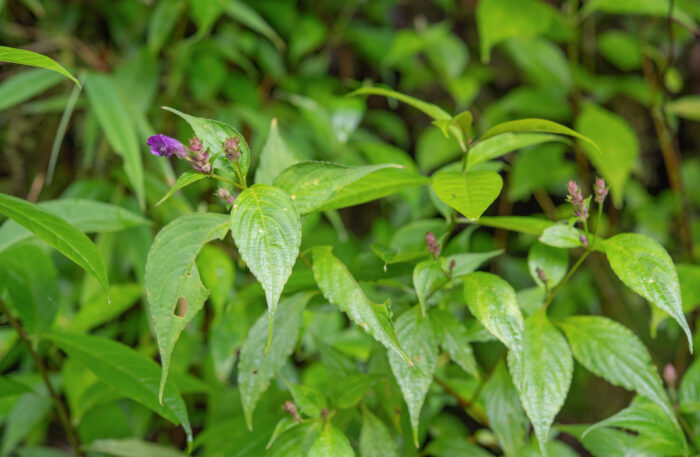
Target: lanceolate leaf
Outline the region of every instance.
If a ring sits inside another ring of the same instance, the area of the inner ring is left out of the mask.
[[[475,166],[479,164],[502,156],[516,150],[530,146],[553,141],[568,141],[558,135],[539,133],[504,133],[487,139],[478,143],[469,151],[466,170],[468,171]]]
[[[59,74],[49,71],[41,69],[24,71],[4,80],[0,85],[0,112],[19,104],[31,98],[64,81],[63,77]]]
[[[644,235],[631,233],[623,233],[598,243],[598,248],[603,250],[607,255],[611,267],[623,283],[657,307],[671,315],[686,333],[688,339],[690,352],[693,352],[692,335],[683,312],[679,280],[672,259],[666,250],[657,242],[651,238]]]
[[[302,313],[312,294],[308,293],[300,293],[280,301],[275,320],[276,331],[273,336],[269,351],[265,354],[265,348],[269,333],[266,316],[261,316],[251,328],[241,350],[238,371],[238,381],[245,418],[248,428],[252,429],[252,417],[255,406],[261,395],[267,388],[270,381],[282,367],[295,347],[302,321]]]
[[[162,368],[161,391],[162,396],[170,365],[170,358],[175,344],[181,332],[201,309],[209,293],[200,281],[199,273],[194,263],[197,255],[203,245],[214,239],[222,239],[230,229],[227,215],[208,213],[194,213],[179,217],[162,229],[155,238],[148,254],[145,273],[145,288],[160,350]]]
[[[146,406],[173,423],[182,425],[187,433],[188,441],[192,441],[192,434],[185,404],[175,384],[171,381],[160,387],[160,403],[159,399],[159,367],[153,360],[123,344],[105,338],[87,335],[51,334],[49,338],[72,358],[79,361],[94,373],[100,380],[109,385],[123,395]]]
[[[549,220],[540,218],[523,216],[498,216],[494,217],[482,217],[478,220],[478,224],[489,227],[500,228],[517,232],[525,233],[539,236],[542,235],[543,231],[555,224],[554,222]]]
[[[468,373],[477,379],[481,377],[477,363],[471,346],[469,343],[469,335],[465,326],[451,313],[445,310],[436,309],[431,311],[429,315],[431,324],[440,344],[449,354],[451,359],[461,367]]]
[[[412,359],[401,346],[391,322],[391,314],[389,308],[389,301],[383,304],[375,304],[369,300],[345,265],[332,254],[332,248],[328,246],[317,246],[312,249],[314,277],[319,288],[328,301],[337,306],[368,333],[387,348],[398,353],[409,365],[413,365]]]
[[[565,338],[548,320],[543,309],[529,317],[525,323],[524,341],[522,357],[518,359],[513,352],[508,354],[508,365],[515,386],[518,391],[524,408],[532,424],[539,443],[542,454],[546,457],[546,451],[548,435],[552,422],[565,401],[573,375],[573,358]]]
[[[100,233],[117,231],[140,225],[149,225],[150,221],[122,207],[92,200],[80,199],[59,199],[38,203],[39,207],[63,219],[77,229],[85,233],[100,232]],[[11,220],[5,222],[0,229],[0,252],[15,244],[32,236],[32,232],[16,222]]]
[[[485,170],[479,170],[466,173],[440,172],[433,177],[432,187],[439,199],[449,206],[455,209],[469,219],[478,220],[483,213],[499,195],[503,185],[502,179],[498,173]]]
[[[342,431],[333,426],[328,422],[321,433],[316,440],[309,451],[308,457],[355,457],[354,452],[347,438]]]
[[[15,197],[0,193],[0,213],[20,224],[56,249],[96,278],[106,291],[108,284],[107,274],[101,257],[96,247],[87,236],[61,218],[34,204]]]
[[[483,272],[476,272],[464,276],[464,296],[471,312],[484,326],[487,330],[503,342],[506,347],[511,350],[516,358],[520,357],[523,347],[523,334],[524,324],[522,315],[517,303],[515,292],[507,282],[495,275]]]
[[[562,224],[557,224],[549,227],[544,230],[539,238],[539,241],[547,245],[560,248],[573,248],[582,246],[581,237],[582,233],[574,227]]]
[[[63,67],[51,58],[34,52],[22,49],[18,49],[4,46],[0,46],[0,62],[6,62],[42,68],[48,69],[61,74],[69,78],[80,87],[79,81]]]
[[[233,127],[225,123],[220,121],[196,117],[192,116],[169,107],[161,107],[176,114],[188,122],[195,134],[201,141],[205,150],[209,149],[215,167],[222,168],[232,171],[233,169],[231,163],[223,154],[223,144],[229,138],[238,138],[240,147],[240,157],[238,161],[241,173],[245,178],[250,164],[250,152],[249,147],[244,137]]]
[[[678,401],[680,411],[684,413],[694,413],[700,411],[700,361],[696,360],[691,365],[684,374],[680,384]]]
[[[363,407],[363,420],[360,435],[360,441],[359,445],[361,457],[371,457],[375,456],[390,457],[399,457],[398,450],[394,440],[389,431],[384,423],[366,408]]]
[[[555,122],[543,119],[532,118],[530,119],[523,119],[505,122],[490,128],[481,138],[483,140],[502,134],[510,132],[531,132],[550,133],[575,137],[585,141],[598,150],[600,149],[596,143],[587,137],[569,128]]]
[[[302,162],[285,169],[274,179],[274,184],[289,193],[300,214],[306,214],[324,207],[331,200],[337,197],[341,190],[371,173],[388,167],[400,168],[400,165],[387,164],[360,166],[348,166],[338,163],[310,161],[312,162]]]
[[[157,457],[185,457],[186,455],[178,450],[153,443],[132,438],[126,439],[103,439],[94,441],[86,446],[86,450],[98,452],[117,457],[133,457],[138,455],[142,456]]]
[[[208,177],[208,175],[193,171],[186,171],[179,176],[176,181],[170,189],[154,206],[158,206],[164,202],[172,196],[175,192],[196,182],[200,180]]]
[[[630,330],[614,321],[600,316],[573,316],[556,323],[566,334],[575,357],[586,369],[616,385],[635,391],[639,394],[648,398],[665,410],[669,417],[674,418],[673,410],[656,369],[652,364],[651,358],[643,344]]]
[[[501,361],[495,368],[484,387],[483,396],[486,414],[489,420],[489,425],[498,438],[499,444],[507,456],[517,456],[524,446],[528,426],[527,419],[521,405],[518,393],[514,386],[505,364]]]
[[[297,258],[301,241],[301,220],[288,194],[276,187],[263,184],[255,184],[244,191],[236,198],[231,215],[231,226],[234,240],[244,261],[261,284],[265,292],[269,314],[269,329],[268,346],[272,336],[272,328],[277,304]]]
[[[403,313],[396,321],[396,331],[400,344],[406,351],[413,362],[414,366],[407,365],[403,359],[393,351],[389,352],[389,361],[393,372],[408,407],[415,447],[419,447],[418,430],[420,414],[425,398],[432,383],[434,373],[437,366],[437,342],[429,321],[421,315],[420,307],[415,307]]]
[[[435,120],[445,120],[450,121],[452,120],[452,116],[438,106],[392,90],[376,87],[362,87],[349,94],[350,96],[361,95],[377,95],[394,98],[411,106],[423,112]]]
[[[444,259],[431,259],[433,258],[418,263],[413,270],[413,283],[423,315],[425,316],[427,310],[427,306],[426,302],[429,297],[442,286],[447,283],[448,279],[446,268],[443,271],[443,266],[448,267]]]
[[[285,169],[299,162],[299,161],[284,141],[280,134],[277,124],[277,120],[273,119],[271,123],[268,137],[261,153],[255,175],[255,183],[272,184],[276,177]]]

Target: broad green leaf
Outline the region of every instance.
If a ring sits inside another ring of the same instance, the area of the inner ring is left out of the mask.
[[[17,446],[20,442],[24,440],[44,421],[54,405],[50,396],[45,393],[41,395],[34,392],[30,392],[20,396],[11,408],[4,419],[4,430],[2,444],[0,454],[5,455],[9,455]]]
[[[501,361],[495,368],[484,387],[483,396],[485,410],[491,428],[496,435],[500,446],[507,456],[518,456],[526,442],[526,434],[529,427],[525,414],[522,408],[518,393],[514,386],[505,364]]]
[[[474,444],[464,439],[456,439],[451,436],[441,436],[431,441],[426,448],[426,452],[433,457],[491,457],[493,454]]]
[[[559,248],[573,248],[582,246],[581,237],[582,233],[574,227],[563,224],[556,224],[548,227],[544,230],[539,238],[539,241],[547,245]]]
[[[550,289],[554,288],[564,277],[568,271],[569,257],[567,250],[551,246],[537,242],[535,242],[530,250],[528,254],[528,266],[530,274],[537,285],[545,288],[545,284],[540,280],[537,270],[538,268],[544,273],[547,282],[546,287]]]
[[[87,332],[93,328],[110,321],[123,313],[141,298],[143,291],[143,286],[135,283],[126,283],[124,284],[111,284],[109,288],[106,292],[101,292],[81,306],[81,307],[71,320],[69,326],[70,330],[77,333]],[[107,297],[109,297],[109,304],[107,304]]]
[[[694,361],[684,374],[681,380],[678,396],[678,405],[681,412],[686,413],[695,413],[700,411],[700,362]]]
[[[594,141],[583,135],[569,128],[555,122],[543,119],[532,118],[504,122],[495,126],[490,128],[487,132],[482,135],[481,140],[485,140],[498,135],[511,132],[519,133],[520,132],[531,132],[550,133],[569,136],[583,140],[596,149],[600,149]]]
[[[417,295],[423,316],[426,316],[427,306],[426,300],[448,281],[447,265],[444,259],[431,259],[433,258],[418,263],[413,270],[413,285]]]
[[[602,427],[617,427],[635,431],[642,441],[645,449],[666,456],[688,456],[688,448],[682,428],[675,422],[671,420],[661,407],[643,397],[637,396],[628,407],[610,417],[590,426],[583,435],[584,440],[592,432]]]
[[[49,88],[63,81],[63,77],[57,73],[41,69],[24,71],[3,81],[0,85],[0,112],[25,101],[43,92]]]
[[[698,122],[700,122],[700,95],[689,95],[687,96],[681,97],[666,104],[666,109],[670,112],[680,117]]]
[[[154,206],[158,206],[170,198],[175,192],[196,182],[208,177],[208,175],[204,174],[194,171],[186,171],[179,176],[176,181],[173,185],[168,191]]]
[[[555,223],[549,220],[540,218],[523,216],[497,216],[495,217],[482,217],[476,222],[480,225],[489,227],[498,228],[539,236],[549,227],[553,226]]]
[[[339,393],[335,403],[338,408],[345,409],[355,407],[367,393],[371,386],[375,381],[374,377],[364,374],[357,374],[346,377],[335,385]],[[325,357],[322,352],[322,360],[331,371],[335,368],[332,364],[326,363],[329,357]],[[325,352],[328,353],[327,349]]]
[[[693,352],[692,335],[683,312],[681,297],[680,286],[677,273],[670,255],[660,244],[648,236],[632,233],[623,233],[606,240],[600,240],[596,248],[605,252],[613,270],[623,283],[651,303],[672,316],[686,333],[688,339],[690,352]]]
[[[38,334],[47,330],[51,327],[59,307],[60,296],[56,270],[50,255],[39,246],[28,244],[14,247],[0,254],[0,293],[6,289],[8,303],[17,311],[24,327],[31,334]],[[107,307],[107,300],[103,300],[102,305]]]
[[[111,147],[124,160],[124,170],[127,177],[139,202],[140,207],[144,209],[145,203],[144,176],[142,158],[135,125],[131,112],[120,89],[113,76],[97,73],[89,73],[86,79],[86,89],[88,101]]]
[[[204,150],[209,149],[211,156],[211,160],[215,168],[222,168],[233,172],[233,166],[223,153],[223,144],[229,138],[238,138],[240,147],[240,156],[238,163],[242,176],[246,177],[250,162],[250,152],[249,147],[244,137],[233,127],[223,122],[204,118],[196,117],[187,114],[170,107],[164,106],[162,108],[175,114],[186,120],[193,130],[195,135],[201,140]]]
[[[466,173],[440,172],[433,177],[432,187],[439,199],[471,220],[478,220],[483,213],[499,195],[503,185],[502,179],[498,173],[492,171],[480,170]]]
[[[624,118],[592,103],[586,103],[576,121],[576,129],[596,143],[598,147],[593,146],[585,141],[581,144],[593,164],[599,171],[610,187],[613,200],[617,208],[621,205],[625,185],[636,162],[640,152],[640,146],[635,132]]]
[[[192,440],[192,433],[185,404],[173,380],[159,387],[160,370],[157,364],[148,357],[121,343],[97,336],[55,333],[46,336],[72,358],[80,362],[91,371],[103,382],[109,385],[124,396],[142,404],[173,423],[182,425],[187,434],[188,443]]]
[[[350,319],[360,326],[375,339],[389,349],[399,354],[409,365],[413,365],[411,358],[403,349],[398,339],[391,321],[390,303],[388,299],[384,304],[372,303],[367,297],[345,265],[332,254],[332,246],[317,246],[312,249],[314,277],[319,288],[327,300],[338,307],[347,314]]]
[[[255,183],[272,184],[276,177],[285,169],[299,162],[294,153],[287,145],[284,141],[279,132],[276,119],[273,119],[271,123],[268,137],[260,155],[259,162],[255,175]]]
[[[265,457],[289,457],[308,456],[310,449],[320,435],[321,431],[322,423],[316,421],[311,422],[303,422],[295,425],[280,435],[270,447]]]
[[[503,250],[492,250],[494,251],[467,253],[463,253],[447,256],[445,260],[448,269],[451,268],[451,278],[457,278],[470,273],[478,269],[482,264],[495,257],[503,253]]]
[[[195,259],[202,246],[211,240],[224,238],[229,228],[229,221],[227,215],[208,213],[193,213],[179,217],[164,227],[157,235],[150,248],[147,259],[145,273],[145,289],[160,351],[162,374],[160,393],[162,397],[169,370],[172,352],[181,332],[202,308],[209,293],[201,283],[199,273],[195,265]]]
[[[522,404],[533,426],[542,454],[546,457],[546,449],[550,427],[566,398],[573,377],[573,357],[564,337],[548,320],[543,309],[527,318],[525,322],[522,357],[518,358],[512,351],[508,355],[508,366],[516,388],[519,393]]]
[[[377,456],[388,457],[399,457],[399,455],[395,440],[384,423],[366,408],[363,407],[363,418],[359,441],[360,457],[373,457]]]
[[[103,439],[94,441],[84,447],[85,450],[107,454],[111,456],[120,457],[148,456],[151,457],[185,457],[186,455],[178,450],[153,443],[133,438],[127,438],[125,439]]]
[[[324,394],[314,387],[300,384],[288,384],[294,403],[299,409],[300,412],[308,417],[317,419],[321,417],[322,411],[327,408],[327,402]]]
[[[585,433],[589,426],[587,425],[567,425],[565,426],[557,426],[557,428],[575,437],[579,440],[586,450],[590,452],[594,457],[618,457],[622,456],[637,457],[658,457],[658,455],[645,448],[644,443],[640,442],[640,438],[621,430],[610,428],[598,428]]]
[[[524,324],[522,315],[517,303],[515,291],[507,282],[495,275],[483,272],[475,272],[463,277],[465,299],[471,312],[484,327],[501,341],[517,358],[521,355],[523,347],[523,338]]]
[[[334,197],[327,201],[319,210],[326,210],[343,208],[361,204],[412,188],[425,185],[431,182],[428,177],[402,169],[394,168],[384,168],[368,175],[349,185],[342,188]]]
[[[367,95],[378,95],[393,98],[409,105],[421,111],[430,117],[435,120],[445,120],[450,121],[452,120],[452,116],[438,106],[392,90],[378,87],[363,87],[348,94],[348,96]]]
[[[214,23],[223,13],[228,2],[230,1],[224,0],[189,0],[190,6],[190,16],[197,26],[197,34],[200,36],[206,35],[210,30]]]
[[[486,63],[490,62],[490,53],[493,46],[510,38],[518,38],[531,37],[546,32],[550,25],[550,18],[544,4],[536,0],[482,0],[477,4],[476,15],[482,61]]]
[[[234,288],[234,283],[236,270],[234,269],[233,260],[230,255],[224,248],[211,245],[205,245],[200,252],[196,260],[196,264],[202,278],[203,284],[209,289],[210,293],[209,299],[213,306],[217,314],[222,313],[228,302],[228,298],[231,292]]]
[[[271,340],[275,311],[282,292],[298,256],[302,233],[301,219],[288,194],[276,187],[263,184],[255,184],[244,191],[236,198],[231,215],[231,225],[233,237],[240,253],[247,266],[261,284],[265,292],[269,315],[269,330],[268,347]]]
[[[470,149],[467,159],[467,171],[479,164],[502,156],[519,149],[543,143],[557,141],[566,142],[567,140],[558,135],[547,134],[543,133],[505,133],[492,137],[479,142]]]
[[[399,341],[413,362],[412,366],[406,364],[404,360],[395,351],[390,351],[388,355],[392,371],[401,390],[408,408],[414,443],[417,449],[419,445],[418,430],[421,409],[433,380],[433,376],[437,366],[438,351],[436,338],[430,323],[421,313],[419,307],[415,307],[403,313],[396,321],[396,333]]]
[[[260,397],[269,385],[270,381],[283,366],[293,351],[297,341],[302,321],[302,312],[313,294],[307,293],[300,293],[284,299],[279,304],[274,323],[276,330],[273,336],[269,351],[265,353],[266,342],[269,334],[267,316],[261,316],[251,328],[241,350],[238,368],[238,382],[244,414],[248,428],[252,430],[252,418],[255,407]]]
[[[117,231],[140,225],[151,225],[150,221],[122,207],[92,200],[63,198],[55,200],[38,203],[39,207],[63,219],[80,231],[87,233],[98,232],[103,233]],[[32,232],[16,222],[11,220],[5,222],[0,228],[0,252],[32,236]]]
[[[71,79],[74,83],[80,87],[79,81],[63,67],[52,59],[43,55],[31,51],[3,46],[0,46],[0,62],[6,62],[30,66],[47,69],[59,73],[64,76]]]
[[[426,257],[428,254],[427,249],[415,251],[404,251],[385,247],[375,244],[370,245],[370,247],[373,252],[386,264],[391,264],[407,262],[411,262]]]
[[[270,40],[278,49],[282,50],[286,47],[284,42],[270,25],[253,9],[245,3],[238,1],[228,1],[224,12],[238,22],[261,34]]]
[[[331,425],[328,421],[323,430],[314,443],[308,453],[308,457],[354,457],[355,454],[349,441],[342,431]]]
[[[610,14],[633,15],[641,15],[657,17],[666,19],[669,15],[670,7],[674,3],[670,0],[591,0],[585,4],[580,14],[583,18],[594,12],[598,12]],[[672,12],[674,19],[692,29],[697,28],[697,25],[691,16],[680,8],[676,3]]]
[[[107,275],[103,261],[96,247],[88,237],[64,220],[39,206],[15,197],[0,193],[0,213],[20,224],[60,252],[96,278],[105,291],[108,286]]]
[[[148,27],[148,35],[147,40],[149,49],[153,54],[157,54],[172,34],[173,30],[188,0],[160,0],[153,6]]]
[[[2,376],[0,379],[0,398],[6,397],[10,397],[27,393],[32,391],[25,384],[15,381],[8,376]]]
[[[556,323],[565,333],[575,358],[588,370],[613,384],[634,391],[658,404],[673,419],[674,414],[670,401],[665,391],[658,373],[645,346],[633,332],[615,321],[599,316],[572,316]]]
[[[473,350],[469,342],[469,336],[466,327],[450,312],[445,310],[435,309],[429,313],[430,322],[441,347],[448,352],[452,360],[468,373],[477,379],[481,378],[480,370],[474,355]]]
[[[274,181],[274,184],[290,194],[295,206],[302,215],[318,210],[322,208],[327,209],[327,203],[337,197],[342,189],[356,182],[367,175],[382,169],[392,167],[400,169],[400,165],[389,164],[358,166],[349,166],[337,163],[309,161],[295,164],[281,172]]]
[[[461,131],[464,138],[469,138],[470,132],[472,126],[473,120],[473,115],[468,111],[464,111],[454,116],[451,121],[451,124],[457,126]]]

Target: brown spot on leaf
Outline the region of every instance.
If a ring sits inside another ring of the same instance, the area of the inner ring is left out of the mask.
[[[184,297],[179,297],[176,303],[174,308],[173,313],[176,317],[183,318],[186,316],[187,311],[188,307],[188,303]]]

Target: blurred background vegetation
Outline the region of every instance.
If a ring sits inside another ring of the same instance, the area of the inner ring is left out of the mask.
[[[444,136],[421,112],[390,99],[345,97],[363,84],[381,84],[441,106],[449,112],[472,111],[475,133],[512,118],[541,117],[575,127],[613,153],[601,163],[590,164],[580,146],[549,142],[508,155],[501,164],[506,182],[502,195],[488,214],[569,217],[570,208],[564,204],[567,180],[574,179],[588,190],[598,167],[613,177],[613,199],[605,221],[607,234],[632,230],[660,240],[678,262],[688,309],[699,303],[690,284],[698,279],[682,269],[698,255],[700,192],[700,3],[696,0],[645,1],[587,0],[521,2],[517,0],[258,0],[0,0],[0,43],[49,55],[72,71],[85,84],[82,91],[54,72],[4,64],[0,68],[0,191],[36,201],[68,197],[97,199],[144,211],[155,224],[97,237],[113,283],[140,284],[146,254],[158,227],[196,208],[224,211],[212,184],[202,180],[160,206],[153,207],[187,165],[151,157],[145,143],[149,135],[160,132],[186,141],[191,132],[185,123],[159,107],[165,104],[194,115],[226,121],[240,130],[249,141],[253,170],[275,117],[282,137],[297,157],[355,164],[395,162],[427,175],[460,157],[459,145]],[[441,217],[427,188],[344,210],[304,222],[305,235],[313,232],[313,243],[329,242],[344,261],[370,264],[368,278],[384,265],[369,248],[370,244],[409,246]],[[551,314],[603,313],[634,329],[648,343],[657,365],[673,364],[681,371],[689,362],[679,350],[680,332],[622,287],[600,258],[591,256],[588,265],[555,300]],[[248,279],[236,277],[236,298],[225,288],[214,307],[231,306],[230,318],[202,317],[205,331],[187,330],[177,345],[174,373],[226,378],[249,327],[263,311],[263,304],[246,297]],[[154,426],[143,412],[120,409],[113,406],[88,409],[77,427],[83,440],[135,435],[182,445],[185,437],[177,427]],[[626,406],[631,395],[577,369],[571,394],[558,422],[594,422]],[[530,238],[490,229],[466,229],[454,248],[481,251],[508,247],[492,266],[519,290],[532,286],[524,257]],[[219,385],[219,400],[203,407],[212,387],[181,376],[193,396],[189,413],[197,427],[234,417],[240,409],[233,386]],[[143,308],[136,306],[98,329],[100,333],[123,341],[151,356],[156,352]],[[57,257],[65,326],[76,307],[97,293],[95,281],[80,279],[71,265]],[[300,353],[296,377],[333,379],[318,362]],[[0,338],[0,366],[4,371],[20,363],[21,349]],[[363,350],[355,332],[345,331],[332,340],[348,353]],[[492,342],[476,346],[480,362],[488,368],[500,353]],[[458,426],[440,416],[441,407],[429,407],[434,429]],[[451,406],[462,427],[474,430],[476,423]],[[231,252],[219,245],[202,253],[210,260]],[[212,432],[199,438],[214,450],[221,437]],[[6,420],[13,406],[0,400],[0,420]],[[132,286],[124,301],[138,303],[141,292]]]

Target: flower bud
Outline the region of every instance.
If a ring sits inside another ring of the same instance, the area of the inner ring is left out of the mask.
[[[588,209],[587,204],[578,186],[575,181],[572,180],[568,182],[568,193],[567,200],[571,203],[574,208],[574,215],[582,221],[585,221],[588,217]]]
[[[542,283],[546,285],[547,283],[547,278],[545,273],[538,265],[535,270],[538,278]]]
[[[426,232],[425,239],[426,237],[426,242],[428,250],[432,256],[436,259],[440,256],[440,248],[439,244],[436,239],[435,235],[431,232]]]
[[[227,203],[232,204],[234,203],[235,198],[228,189],[223,188],[219,187],[217,191],[217,196],[222,199],[226,201]]]
[[[237,161],[240,157],[240,141],[239,137],[226,138],[228,139],[223,143],[223,149],[226,156],[229,160],[233,162]]]
[[[190,138],[190,143],[189,147],[191,152],[195,154],[202,152],[203,148],[203,146],[201,142],[198,137],[194,136],[191,140]]]
[[[609,191],[603,178],[598,177],[595,182],[594,188],[595,200],[597,203],[602,204],[605,200],[607,196]]]
[[[287,400],[284,404],[283,408],[285,412],[291,416],[296,423],[301,423],[302,419],[298,412],[296,405],[292,402]]]
[[[664,367],[663,376],[664,380],[669,387],[675,387],[677,379],[677,373],[674,366],[672,364],[668,364]]]

